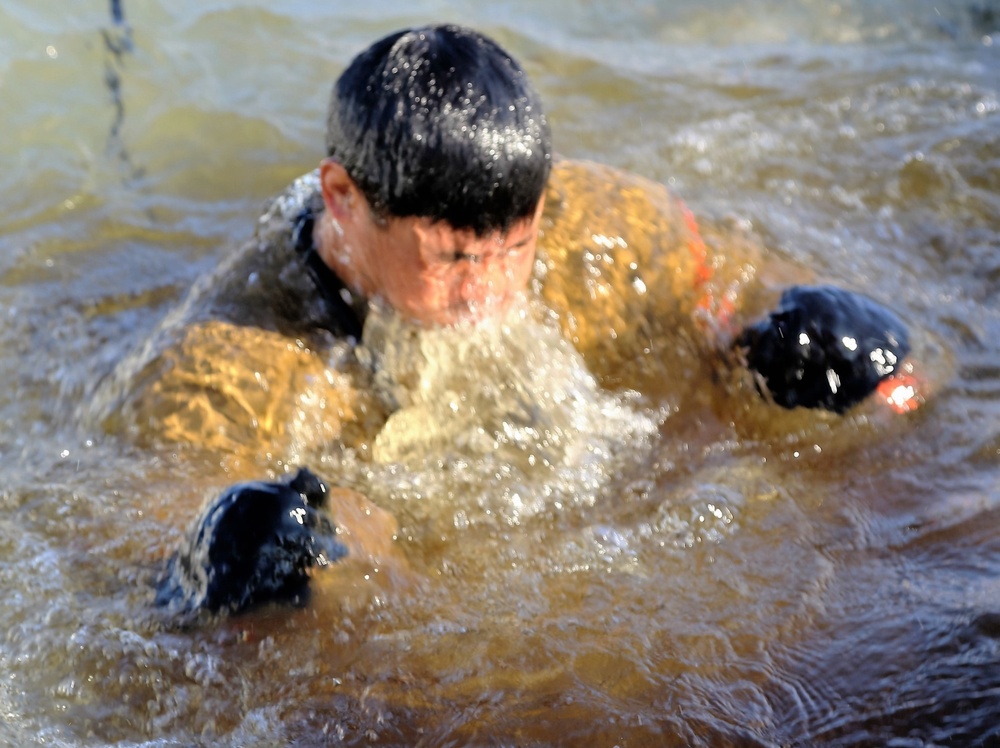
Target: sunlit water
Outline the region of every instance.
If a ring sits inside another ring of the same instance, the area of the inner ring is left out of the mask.
[[[109,7],[0,0],[0,368],[6,385],[0,394],[0,712],[0,742],[13,745],[554,744],[607,745],[991,745],[1000,740],[1000,203],[1000,5],[979,1],[489,3],[473,11],[445,2],[354,4],[222,2],[123,4],[130,30],[113,25]],[[671,185],[700,213],[750,224],[773,253],[810,265],[821,279],[868,292],[905,317],[944,376],[924,408],[901,418],[867,404],[845,417],[779,411],[699,370],[632,392],[604,392],[553,330],[531,315],[475,347],[444,335],[406,336],[386,317],[359,354],[382,358],[381,396],[400,407],[365,456],[347,447],[241,459],[200,450],[147,447],[78,422],[79,402],[233,244],[249,236],[263,200],[319,161],[326,95],[337,72],[365,43],[399,26],[443,19],[466,21],[496,36],[523,61],[547,101],[559,152],[624,167]],[[188,628],[173,627],[152,605],[152,582],[202,501],[237,479],[278,474],[302,458],[328,479],[361,490],[399,521],[393,565],[324,573],[305,609],[271,608]]]

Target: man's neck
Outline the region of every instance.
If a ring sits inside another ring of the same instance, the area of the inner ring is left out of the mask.
[[[322,260],[342,281],[353,294],[360,297],[368,297],[372,294],[365,280],[363,269],[358,267],[358,259],[352,249],[344,245],[343,232],[335,221],[328,218],[325,212],[316,213],[313,231],[313,240],[317,253]]]
[[[293,239],[296,250],[324,300],[331,317],[331,331],[348,335],[360,340],[363,324],[367,311],[367,303],[364,297],[351,289],[346,280],[324,260],[320,252],[322,237],[319,227],[329,222],[323,220],[323,211],[311,209],[307,207],[297,220],[293,230]]]

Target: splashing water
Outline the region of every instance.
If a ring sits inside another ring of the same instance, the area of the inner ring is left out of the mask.
[[[356,357],[371,368],[376,395],[391,414],[371,447],[375,465],[402,464],[413,471],[427,473],[431,465],[449,465],[479,477],[474,480],[504,477],[507,498],[521,514],[538,512],[557,493],[571,495],[574,504],[592,500],[594,490],[612,473],[626,446],[630,454],[641,453],[658,426],[658,418],[640,408],[636,392],[611,393],[601,389],[581,357],[555,326],[542,322],[523,298],[502,321],[433,329],[413,325],[387,308],[374,304]],[[546,490],[516,491],[510,485],[540,483]]]
[[[597,390],[574,355],[530,308],[499,326],[425,334],[377,314],[361,350],[338,345],[306,372],[336,380],[317,383],[296,434],[298,454],[260,451],[233,468],[232,453],[141,448],[72,421],[97,372],[145,339],[194,281],[251,232],[261,202],[316,165],[328,88],[336,72],[378,33],[442,11],[442,3],[316,4],[123,2],[136,47],[118,63],[101,43],[108,7],[0,0],[3,155],[2,347],[0,533],[0,745],[175,745],[991,745],[999,737],[1000,465],[1000,202],[996,1],[883,0],[635,3],[499,2],[461,9],[466,22],[494,34],[525,62],[547,105],[560,153],[628,169],[672,186],[699,217],[731,215],[818,277],[889,302],[917,333],[945,340],[955,371],[921,409],[891,421],[866,410],[818,419],[734,396],[720,403],[718,385],[673,365],[644,379],[620,360],[591,360],[643,392],[642,398]],[[314,607],[267,609],[193,629],[171,629],[152,613],[152,581],[204,499],[239,479],[281,472],[299,460],[331,482],[361,489],[400,522],[392,543],[420,579],[411,592],[378,581],[389,572],[335,564],[318,578]],[[373,379],[379,387],[360,440],[340,449],[320,421],[342,392]],[[109,61],[120,80],[126,169],[106,141],[119,112],[105,77]],[[661,399],[679,408],[657,429]],[[670,336],[652,339],[656,355],[673,351]],[[260,346],[261,367],[279,364]]]

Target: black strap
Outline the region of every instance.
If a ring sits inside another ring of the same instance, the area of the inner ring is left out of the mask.
[[[317,251],[313,237],[315,222],[315,212],[312,206],[307,205],[295,219],[292,230],[292,239],[296,252],[300,255],[324,302],[333,324],[324,326],[334,333],[353,337],[357,340],[361,339],[363,323],[357,312],[348,301],[351,297],[351,293],[339,276],[324,262]]]

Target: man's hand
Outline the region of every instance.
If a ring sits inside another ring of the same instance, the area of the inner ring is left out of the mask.
[[[183,614],[199,610],[237,612],[251,605],[273,599],[301,601],[307,590],[309,572],[312,568],[325,566],[343,556],[347,550],[336,540],[334,527],[328,519],[317,511],[326,502],[327,487],[312,473],[303,467],[290,481],[240,483],[230,487],[204,509],[171,559],[165,576],[157,585],[156,603]]]
[[[903,373],[903,360],[910,350],[906,325],[892,311],[863,295],[828,286],[795,286],[784,292],[776,309],[765,319],[743,330],[736,342],[749,369],[757,374],[757,385],[765,395],[784,408],[820,408],[842,413],[865,398],[891,378]]]

